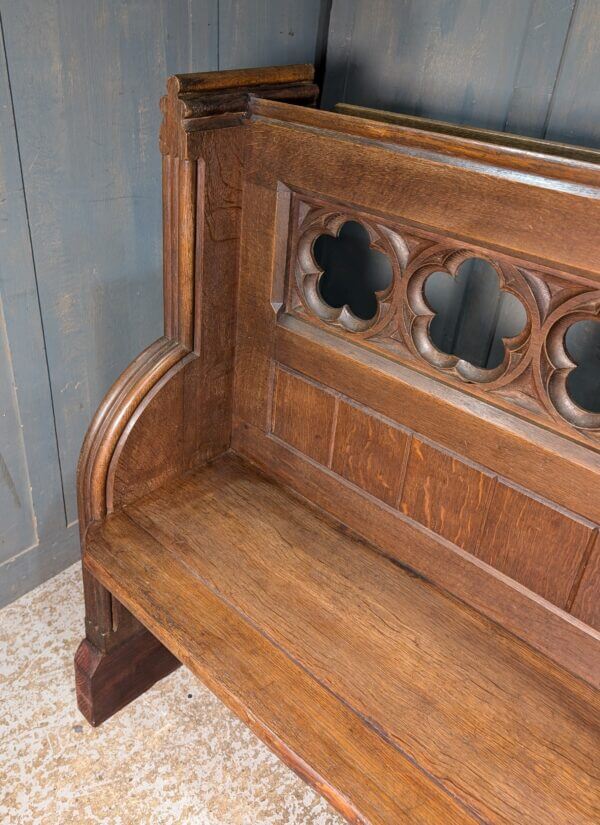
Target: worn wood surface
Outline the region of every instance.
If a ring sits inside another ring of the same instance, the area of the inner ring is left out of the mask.
[[[142,630],[129,639],[112,655],[101,652],[86,639],[82,641],[75,656],[75,676],[78,708],[91,725],[97,726],[138,696],[141,689],[145,690],[179,666],[179,662],[148,630]]]
[[[434,797],[440,788],[448,794],[446,820],[450,822],[457,798],[471,815],[489,822],[595,822],[598,802],[591,767],[597,743],[597,700],[593,691],[470,610],[397,567],[234,458],[226,457],[138,502],[92,531],[85,563],[158,633],[161,639],[221,695],[234,694],[238,714],[251,719],[260,736],[267,724],[278,737],[284,712],[284,737],[292,764],[308,766],[308,777],[321,774],[320,790],[335,776],[336,786],[370,822],[420,821],[402,812],[406,775],[413,776],[415,762]],[[365,726],[381,736],[377,750],[386,760],[358,779],[349,768],[363,763],[374,737],[364,734]],[[314,736],[315,727],[336,731],[337,753],[323,776],[322,750],[330,740]],[[348,710],[357,716],[352,742],[343,740]],[[307,731],[290,721],[311,708],[311,722]],[[305,694],[311,683],[313,692],[328,688],[326,706]],[[435,806],[422,809],[423,821],[437,822]],[[300,672],[293,660],[305,670],[294,687],[288,680],[290,671]],[[409,757],[401,771],[395,768],[401,755]],[[380,810],[377,816],[372,801],[374,790]],[[234,658],[245,655],[246,666]]]

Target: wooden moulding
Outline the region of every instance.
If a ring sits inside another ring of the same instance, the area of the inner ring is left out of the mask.
[[[245,128],[251,95],[264,94],[282,100],[313,104],[317,95],[312,66],[302,66],[170,77],[161,106],[164,115],[159,143],[163,157],[163,208],[164,336],[149,346],[122,374],[104,398],[86,434],[78,467],[78,504],[83,558],[88,527],[115,509],[162,484],[166,480],[226,450],[229,445],[238,241],[240,232],[241,172]],[[100,673],[111,671],[108,654],[147,657],[149,664],[139,668],[139,694],[151,684],[143,673],[157,673],[150,661],[167,662],[163,651],[150,645],[140,623],[84,569],[87,642],[78,655],[79,686],[87,683],[82,675],[88,668],[88,698],[80,701],[92,705]],[[125,684],[119,689],[113,682],[113,695],[134,698],[135,675],[124,673]],[[100,713],[89,709],[88,716],[99,719],[110,715],[105,707]],[[88,654],[92,644],[104,656],[98,661]],[[97,698],[101,704],[108,700],[101,691]],[[114,664],[115,680],[120,667]]]

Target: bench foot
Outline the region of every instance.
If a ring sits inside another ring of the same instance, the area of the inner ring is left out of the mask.
[[[80,643],[75,656],[75,668],[77,703],[82,714],[92,726],[99,725],[178,667],[180,663],[148,630],[142,630],[108,652],[102,652],[86,638]]]

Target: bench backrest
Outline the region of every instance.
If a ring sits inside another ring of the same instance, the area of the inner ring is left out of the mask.
[[[564,158],[534,145],[520,149],[388,123],[315,111],[258,99],[252,102],[244,165],[234,405],[233,447],[390,555],[462,598],[584,676],[593,665],[600,625],[600,413],[580,406],[571,398],[569,377],[579,366],[564,340],[577,322],[600,323],[600,172],[591,152]],[[436,316],[427,278],[448,281],[440,297],[448,301],[464,269],[471,265],[495,274],[499,291],[519,302],[520,329],[496,342],[495,362],[481,367],[435,345],[431,329]],[[355,296],[334,281],[337,254],[348,268],[354,253],[359,266],[373,255],[385,271],[380,284],[359,283],[374,314],[361,318],[343,301]]]
[[[136,403],[137,371],[151,387],[125,427],[120,412],[97,454],[91,437],[86,451],[95,461],[80,468],[83,523],[232,447],[382,551],[480,610],[583,678],[600,683],[600,414],[595,397],[581,395],[581,371],[594,370],[582,339],[600,324],[600,170],[597,153],[475,133],[374,113],[328,113],[294,104],[314,102],[317,93],[309,66],[172,77],[164,104],[165,340],[149,350],[113,390],[124,397],[117,410]],[[497,293],[497,317],[482,330],[467,293],[482,286]]]

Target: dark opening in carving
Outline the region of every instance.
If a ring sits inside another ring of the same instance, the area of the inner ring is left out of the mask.
[[[565,336],[565,348],[569,356],[578,366],[568,374],[566,386],[570,397],[577,405],[585,410],[595,413],[600,413],[600,320],[589,319],[576,322],[569,327]]]
[[[469,258],[460,265],[455,278],[444,272],[435,272],[427,278],[424,289],[426,300],[436,314],[431,321],[429,332],[433,344],[444,353],[455,356],[483,369],[494,369],[502,364],[505,354],[505,346],[502,339],[516,336],[522,331],[526,323],[526,312],[521,302],[512,294],[501,290],[497,273],[489,262],[478,258]]]
[[[331,307],[338,308],[347,305],[355,316],[364,320],[369,320],[374,317],[377,311],[377,293],[386,289],[391,285],[393,275],[391,263],[386,255],[370,247],[370,237],[365,228],[357,221],[347,221],[341,228],[337,237],[325,234],[318,236],[314,243],[313,254],[316,262],[323,272],[319,281],[319,292],[322,299]]]

